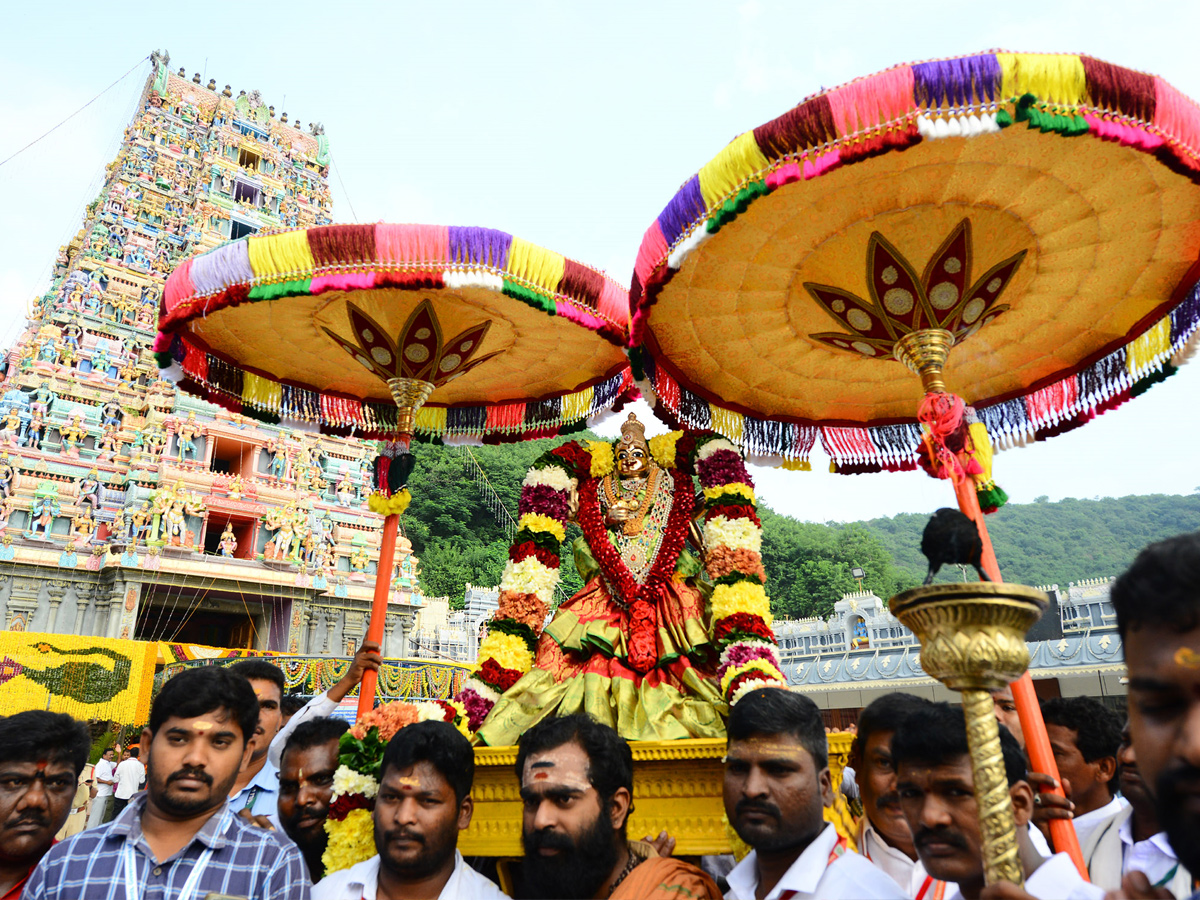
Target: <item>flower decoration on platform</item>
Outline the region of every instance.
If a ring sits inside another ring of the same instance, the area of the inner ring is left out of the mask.
[[[805,281],[804,287],[824,310],[851,333],[816,333],[810,337],[836,349],[875,358],[893,358],[896,340],[920,329],[945,329],[960,341],[1010,308],[996,302],[1019,268],[1028,251],[1023,250],[992,266],[974,283],[970,282],[973,259],[970,219],[963,219],[930,258],[921,276],[900,251],[878,232],[873,232],[868,240],[866,266],[869,302],[842,288]]]
[[[381,775],[383,757],[388,741],[404,726],[422,721],[447,721],[466,734],[465,711],[456,701],[426,700],[410,702],[398,701],[381,705],[358,719],[355,725],[340,738],[338,763],[333,782],[333,791],[329,814],[324,826],[330,840],[322,858],[327,873],[350,867],[375,855],[372,813]]]

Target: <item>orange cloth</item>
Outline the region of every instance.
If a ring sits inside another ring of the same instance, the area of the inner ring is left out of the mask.
[[[722,894],[713,879],[697,867],[674,858],[653,856],[640,863],[617,887],[611,896],[612,900],[712,900],[721,900]]]

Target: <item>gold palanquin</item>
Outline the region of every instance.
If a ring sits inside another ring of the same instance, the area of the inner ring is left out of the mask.
[[[632,742],[634,773],[634,811],[629,824],[629,837],[636,839],[665,829],[676,841],[676,855],[722,854],[732,852],[725,824],[722,794],[724,739],[688,739],[670,741]],[[511,857],[521,856],[522,807],[515,770],[517,747],[478,747],[473,791],[475,809],[470,828],[460,837],[459,849],[466,856]],[[853,842],[854,823],[839,789],[853,736],[847,733],[829,734],[829,763],[834,787],[835,807],[825,809],[825,819],[834,823],[838,831]]]

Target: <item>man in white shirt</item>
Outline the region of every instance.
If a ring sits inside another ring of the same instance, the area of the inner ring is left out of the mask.
[[[105,822],[113,804],[114,788],[116,782],[115,773],[116,765],[114,761],[115,751],[111,746],[104,750],[101,758],[94,767],[92,777],[96,792],[92,800],[92,804],[87,823],[86,828],[92,828],[97,827]]]
[[[910,899],[921,895],[922,900],[933,900],[945,891],[944,885],[927,874],[918,859],[907,822],[899,805],[894,767],[890,747],[895,728],[912,712],[930,702],[911,694],[893,692],[877,698],[859,714],[856,736],[850,752],[850,760],[856,770],[864,813],[856,840],[858,851],[897,883]]]
[[[474,752],[466,738],[447,722],[427,721],[404,726],[389,742],[384,754],[373,816],[376,857],[326,876],[312,891],[313,900],[376,900],[377,896],[398,900],[435,897],[444,900],[504,900],[505,895],[490,881],[467,866],[457,848],[458,834],[470,825],[474,805],[469,794],[474,776]]]
[[[846,850],[846,843],[823,818],[823,807],[832,801],[827,742],[819,709],[809,698],[785,689],[765,688],[748,693],[732,708],[728,724],[724,779],[724,803],[727,818],[742,840],[755,848],[727,875],[729,900],[795,900],[857,898],[864,900],[899,900],[906,895],[893,880],[860,855]]]
[[[952,884],[945,900],[978,900],[985,885],[981,829],[962,708],[943,703],[933,703],[905,718],[894,734],[891,750],[897,773],[897,791],[920,859],[930,876]],[[1084,880],[1065,853],[1044,859],[1033,846],[1027,828],[1033,808],[1033,791],[1026,779],[1026,759],[1013,735],[1000,725],[1000,740],[1014,816],[1015,834],[1027,894],[1041,900],[1099,900],[1105,892]]]
[[[1122,794],[1130,802],[1128,806],[1092,830],[1088,840],[1081,845],[1092,882],[1107,890],[1120,889],[1123,876],[1135,871],[1144,873],[1152,886],[1165,888],[1176,897],[1186,897],[1193,883],[1191,874],[1180,862],[1165,833],[1160,827],[1153,799],[1140,775],[1132,743],[1129,725],[1126,721],[1117,753],[1119,768],[1118,780]]]
[[[116,768],[115,773],[116,783],[114,791],[115,800],[113,813],[114,817],[120,814],[134,794],[138,792],[145,779],[145,769],[139,759],[140,748],[135,746],[128,749],[129,758],[122,761]]]
[[[1061,778],[1069,789],[1069,796],[1073,806],[1073,821],[1080,844],[1088,841],[1092,830],[1127,806],[1124,800],[1115,796],[1117,764],[1116,756],[1122,724],[1118,714],[1098,701],[1085,697],[1051,699],[1040,704],[1049,740]]]

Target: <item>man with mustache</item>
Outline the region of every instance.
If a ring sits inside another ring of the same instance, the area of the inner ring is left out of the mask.
[[[1128,804],[1116,795],[1117,749],[1120,742],[1121,720],[1118,714],[1098,701],[1087,697],[1049,699],[1040,705],[1048,736],[1060,775],[1069,787],[1073,821],[1079,843],[1087,843],[1095,826],[1120,812]]]
[[[301,850],[313,882],[319,882],[324,875],[322,856],[327,846],[328,836],[324,828],[333,792],[333,778],[338,766],[339,739],[350,727],[344,719],[318,718],[302,722],[289,737],[283,751],[279,773],[278,812],[284,831]]]
[[[891,753],[891,740],[896,729],[909,714],[927,705],[929,701],[911,694],[893,692],[874,699],[860,714],[849,760],[856,773],[864,813],[856,840],[859,852],[894,880],[911,899],[919,896],[924,900],[940,900],[945,890],[945,882],[938,881],[926,873],[918,860],[909,828],[899,804],[894,765]]]
[[[542,720],[521,736],[516,766],[523,804],[523,858],[519,896],[529,898],[640,900],[681,900],[685,898],[717,900],[722,896],[714,881],[700,869],[681,860],[660,856],[649,842],[627,840],[627,823],[632,810],[633,772],[632,750],[613,728],[580,714]]]
[[[19,900],[31,872],[54,843],[54,838],[68,818],[79,777],[87,761],[91,742],[86,728],[68,715],[43,711],[26,711],[0,719],[0,900]]]
[[[1192,875],[1180,863],[1166,833],[1161,831],[1153,799],[1139,773],[1128,720],[1122,731],[1117,753],[1119,787],[1129,805],[1094,828],[1086,841],[1080,841],[1092,883],[1109,890],[1119,889],[1124,875],[1134,871],[1142,872],[1154,887],[1163,887],[1176,897],[1187,896],[1193,884]]]
[[[1143,550],[1129,569],[1113,584],[1111,595],[1128,671],[1129,722],[1138,770],[1155,803],[1158,821],[1183,867],[1200,873],[1200,533],[1192,532],[1154,544]],[[1165,886],[1155,887],[1144,872],[1132,872],[1124,877],[1120,895],[1129,898],[1171,897]]]
[[[165,683],[152,705],[148,726],[142,732],[141,747],[148,762],[147,785],[110,824],[83,832],[53,847],[29,877],[24,900],[114,900],[131,897],[196,900],[212,893],[254,900],[307,900],[311,887],[299,850],[284,838],[245,822],[230,807],[227,796],[252,752],[249,740],[257,728],[259,704],[247,680],[221,667],[201,667],[184,671]]]
[[[981,830],[962,708],[944,703],[933,703],[907,717],[894,733],[891,749],[896,768],[899,799],[923,867],[935,878],[955,885],[946,892],[948,900],[979,898],[985,884]],[[1065,852],[1045,860],[1032,845],[1027,828],[1033,808],[1033,791],[1026,779],[1026,760],[1015,738],[1001,725],[1000,742],[1016,828],[1015,834],[1027,895],[1044,900],[1092,900],[1103,896],[1102,890],[1084,881]]]
[[[763,688],[748,693],[733,706],[728,720],[724,780],[725,815],[742,840],[755,848],[727,876],[730,900],[804,900],[808,898],[878,900],[898,900],[907,896],[895,882],[863,857],[847,850],[846,842],[823,817],[824,807],[832,803],[827,741],[819,709],[811,699],[783,688]]]
[[[326,876],[313,890],[313,900],[476,900],[508,900],[493,883],[468,866],[457,849],[458,834],[469,826],[474,806],[470,795],[474,772],[474,751],[465,737],[453,726],[443,721],[425,721],[403,726],[389,742],[384,753],[374,811],[374,839],[378,854],[370,859]]]

